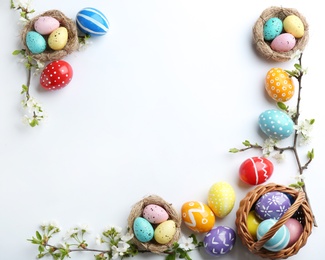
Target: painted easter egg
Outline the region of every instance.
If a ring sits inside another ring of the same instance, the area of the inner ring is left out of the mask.
[[[135,237],[141,242],[145,243],[150,241],[154,236],[154,230],[152,225],[146,219],[141,217],[136,217],[133,224],[133,229]]]
[[[263,32],[264,38],[266,41],[270,41],[272,40],[282,33],[283,29],[283,25],[282,20],[277,17],[272,17],[266,21],[263,27]]]
[[[40,79],[40,83],[43,88],[50,90],[60,89],[64,87],[70,83],[72,79],[73,75],[73,70],[70,64],[67,62],[63,60],[58,60],[50,63],[44,68],[41,74]]]
[[[212,256],[221,256],[226,254],[230,252],[234,246],[236,241],[236,235],[235,231],[231,228],[227,226],[220,226],[216,227],[211,230],[205,235],[203,243],[206,253]]]
[[[211,186],[209,191],[208,194],[208,205],[212,210],[217,217],[222,218],[229,214],[233,208],[234,207],[235,199],[235,192],[233,188],[229,183],[221,181],[216,183]]]
[[[291,205],[290,199],[285,195],[287,194],[277,191],[272,191],[264,194],[258,199],[255,205],[255,211],[258,217],[263,220],[268,219],[273,219],[277,220],[288,210]]]
[[[48,35],[58,28],[60,27],[60,22],[56,19],[50,16],[41,16],[35,21],[34,25],[34,29],[39,33],[43,35]]]
[[[68,30],[64,27],[59,27],[59,28],[55,30],[49,35],[48,42],[49,47],[53,50],[62,50],[66,45],[68,41]]]
[[[243,162],[240,166],[239,171],[239,175],[241,180],[246,183],[252,185],[257,185],[266,182],[271,176],[273,172],[274,166],[273,168],[273,164],[271,161],[264,157],[251,157]]]
[[[256,236],[258,226],[261,222],[262,220],[256,216],[255,210],[251,210],[247,216],[247,220],[246,221],[248,232],[249,232],[255,241],[257,238],[257,234]]]
[[[286,32],[292,34],[295,38],[299,38],[303,37],[305,30],[304,25],[302,21],[298,16],[294,15],[288,15],[283,21],[283,27]]]
[[[287,72],[280,68],[271,68],[267,73],[265,79],[265,88],[269,96],[274,100],[278,102],[285,102],[289,100],[293,97],[295,88],[294,84],[292,80],[292,79]]]
[[[212,229],[215,223],[215,216],[213,212],[206,204],[199,201],[190,201],[183,204],[181,209],[182,217],[183,220],[185,225],[190,229],[196,232],[202,233],[207,232]]]
[[[143,217],[153,224],[158,224],[168,220],[169,216],[166,210],[162,207],[158,205],[154,204],[150,204],[146,206],[145,206],[142,213]]]
[[[109,28],[109,23],[106,17],[102,12],[97,9],[89,7],[88,7],[81,10],[77,13],[76,19],[76,23],[79,30],[84,33],[93,36],[101,36],[106,34]]]
[[[290,234],[290,238],[289,242],[287,246],[288,247],[292,246],[300,237],[303,232],[303,227],[301,223],[296,219],[292,218],[289,218],[285,223],[285,225],[288,229]]]
[[[267,110],[260,114],[258,121],[259,126],[262,131],[270,138],[277,140],[282,140],[289,137],[294,131],[294,123],[292,119],[286,113],[279,110],[273,109],[269,109],[271,110]]]
[[[46,41],[42,35],[37,32],[33,31],[29,31],[26,35],[26,40],[25,38],[26,44],[31,53],[35,54],[39,54],[45,51],[46,47]]]
[[[283,249],[288,245],[290,238],[290,234],[288,228],[284,225],[282,225],[277,231],[263,246],[266,249],[273,252],[277,252]],[[272,226],[276,224],[277,220],[272,219],[268,219],[263,221],[262,221],[258,227],[257,232],[257,239],[260,240],[263,236],[263,235],[267,233]]]
[[[170,242],[173,238],[176,232],[176,223],[172,220],[168,220],[159,224],[154,231],[154,239],[160,244],[166,244]]]
[[[295,47],[296,43],[296,39],[292,34],[288,33],[283,33],[279,35],[274,39],[273,40],[270,45],[271,49],[278,52],[287,52],[291,50]]]

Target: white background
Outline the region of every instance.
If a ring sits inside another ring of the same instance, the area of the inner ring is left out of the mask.
[[[257,120],[259,113],[276,106],[265,94],[263,81],[267,71],[272,67],[292,68],[292,62],[279,63],[264,60],[257,55],[252,45],[252,26],[263,10],[273,5],[297,8],[308,20],[310,27],[310,40],[304,54],[303,63],[309,70],[303,81],[301,118],[316,118],[311,146],[301,149],[302,162],[305,162],[305,152],[314,147],[316,156],[306,173],[307,189],[319,227],[314,228],[307,244],[292,259],[320,259],[324,239],[323,166],[322,150],[324,143],[322,136],[325,114],[322,107],[324,46],[323,41],[323,12],[317,1],[186,1],[127,0],[113,1],[88,0],[68,1],[64,0],[34,1],[32,6],[38,14],[51,9],[58,9],[73,19],[79,10],[88,6],[97,8],[105,13],[110,23],[110,31],[104,36],[91,39],[92,43],[86,50],[74,53],[64,59],[73,66],[74,78],[66,88],[50,93],[39,88],[38,77],[33,77],[31,94],[42,103],[48,117],[45,123],[33,129],[20,121],[24,113],[20,106],[22,84],[26,83],[27,76],[24,66],[11,54],[13,50],[21,48],[19,13],[9,8],[10,0],[0,2],[1,37],[0,52],[0,137],[0,258],[18,260],[36,259],[37,247],[27,242],[43,221],[56,220],[64,232],[78,224],[88,224],[93,232],[89,236],[89,242],[108,225],[125,226],[131,206],[147,195],[158,194],[179,210],[184,202],[191,200],[206,201],[210,186],[219,181],[228,181],[236,191],[236,203],[231,213],[223,219],[217,219],[216,225],[227,225],[235,228],[235,215],[240,201],[252,187],[242,184],[238,177],[238,169],[241,163],[250,156],[261,155],[256,149],[239,154],[228,153],[229,148],[242,147],[241,142],[245,140],[262,143],[265,137],[258,131]],[[274,161],[275,170],[269,182],[289,185],[298,170],[292,156],[289,152],[284,163],[279,164]],[[259,259],[245,250],[238,237],[234,250],[222,259]],[[190,253],[193,259],[211,259],[202,251]],[[133,259],[165,259],[151,254],[141,254]],[[92,253],[76,254],[71,259],[93,259]],[[185,226],[183,232],[188,233]]]

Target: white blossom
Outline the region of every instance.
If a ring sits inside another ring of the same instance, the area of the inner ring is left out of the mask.
[[[269,138],[265,140],[262,146],[263,151],[263,155],[265,156],[269,156],[274,150],[274,146],[276,145],[276,140],[272,139],[273,138]]]
[[[67,240],[71,238],[79,232],[78,228],[71,228],[71,229],[67,231],[65,236],[64,236],[63,240]]]
[[[127,251],[130,246],[128,243],[121,241],[120,242],[119,240],[117,248],[116,246],[112,246],[112,259],[116,259],[120,256],[123,256],[126,251],[127,253]]]
[[[294,129],[297,130],[297,134],[300,134],[304,136],[304,137],[308,137],[313,128],[313,125],[312,125],[310,120],[306,119],[304,120],[299,122],[299,124],[294,126]]]
[[[124,235],[121,237],[122,242],[123,241],[126,242],[130,241],[133,237],[135,235],[128,233]]]
[[[298,182],[304,182],[305,176],[304,174],[296,174],[298,175],[294,176],[294,179]]]
[[[285,157],[285,154],[283,153],[278,152],[274,153],[272,157],[278,162],[279,162],[279,163],[284,161]]]
[[[184,250],[187,251],[189,251],[195,249],[195,245],[193,243],[193,238],[191,237],[185,238],[187,237],[182,236],[180,240],[179,247]]]
[[[302,51],[298,49],[299,50],[297,50],[292,54],[290,58],[294,60],[298,60],[300,57],[302,53]]]
[[[103,241],[102,237],[98,234],[97,236],[96,234],[96,238],[95,241],[97,245],[101,245],[103,242]]]

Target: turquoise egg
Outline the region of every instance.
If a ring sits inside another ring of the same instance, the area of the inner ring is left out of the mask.
[[[294,131],[294,123],[293,121],[288,114],[279,110],[274,109],[270,109],[260,114],[258,122],[260,129],[270,138],[277,140],[282,140],[289,137]]]
[[[283,249],[288,245],[290,238],[290,233],[288,229],[285,225],[282,225],[277,231],[263,246],[266,249],[273,252],[277,252]],[[276,224],[277,220],[272,219],[268,219],[263,221],[259,224],[259,225],[257,229],[257,239],[260,240],[267,232],[272,226]]]
[[[46,41],[42,35],[37,32],[33,31],[31,31],[27,33],[26,38],[26,44],[31,53],[35,54],[39,54],[46,50]]]
[[[283,29],[283,24],[282,20],[276,17],[274,17],[267,20],[263,27],[263,30],[264,40],[268,41],[272,41],[275,38],[282,33]]]
[[[101,36],[106,34],[109,28],[109,23],[105,15],[99,10],[95,8],[88,7],[81,10],[77,13],[76,19],[76,23],[79,30],[84,33],[93,36]]]
[[[154,234],[154,230],[152,225],[151,225],[149,221],[144,218],[140,217],[137,217],[134,221],[133,225],[133,229],[135,237],[141,242],[145,243],[151,241],[149,240],[153,239]]]

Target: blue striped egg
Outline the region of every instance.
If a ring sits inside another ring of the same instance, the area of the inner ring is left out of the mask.
[[[282,225],[276,232],[263,246],[266,249],[273,252],[277,252],[283,249],[288,245],[290,238],[290,233],[288,229],[285,225]],[[263,221],[258,225],[257,232],[257,239],[260,240],[269,230],[272,226],[276,224],[277,220],[272,219],[268,219]]]
[[[109,28],[109,23],[106,17],[102,12],[97,9],[89,7],[88,7],[81,10],[77,13],[76,19],[76,23],[79,30],[84,33],[93,36],[101,36],[106,34]]]
[[[277,140],[282,140],[289,137],[294,131],[294,123],[293,121],[288,114],[279,110],[274,109],[270,109],[260,114],[258,123],[261,130],[270,138]]]

